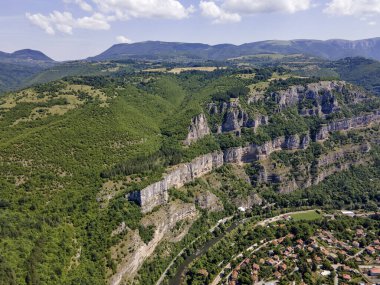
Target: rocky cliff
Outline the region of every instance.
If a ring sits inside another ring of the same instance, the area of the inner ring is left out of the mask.
[[[323,154],[319,158],[314,161],[300,162],[296,165],[285,167],[280,162],[269,160],[256,166],[258,174],[251,178],[254,180],[256,186],[263,184],[275,184],[281,193],[288,193],[301,188],[307,188],[313,185],[317,185],[326,178],[336,173],[347,169],[351,166],[360,164],[368,160],[368,153],[372,146],[368,143],[362,143],[364,144],[344,146],[344,149],[340,149]]]
[[[214,129],[219,133],[234,132],[239,136],[242,128],[252,128],[256,130],[259,126],[268,124],[268,117],[259,115],[251,118],[248,114],[241,106],[239,99],[231,99],[231,102],[213,103],[208,104],[208,111],[211,116],[217,116],[221,117],[221,124],[214,125]]]
[[[308,147],[311,140],[308,134],[299,136],[301,135],[297,135],[286,136],[288,137],[283,136],[276,138],[261,145],[252,144],[244,147],[240,147],[232,148],[225,150],[224,155],[224,159],[225,163],[235,163],[239,164],[244,163],[265,159],[269,157],[272,152],[283,150],[290,150],[305,149]]]
[[[170,170],[161,181],[152,184],[140,191],[136,191],[126,195],[130,201],[136,201],[141,207],[144,213],[150,212],[154,207],[166,204],[168,200],[168,190],[171,188],[179,188],[195,179],[200,177],[223,165],[224,161],[222,152],[217,152],[208,154],[198,157],[189,163],[181,164]]]
[[[242,147],[231,148],[221,152],[217,152],[201,156],[189,163],[181,164],[170,170],[161,181],[152,184],[140,191],[137,191],[127,194],[127,198],[138,203],[141,206],[143,214],[149,212],[157,206],[166,204],[168,200],[168,190],[171,188],[180,188],[185,184],[210,172],[226,163],[240,164],[258,161],[262,161],[268,159],[273,152],[285,150],[303,150],[309,147],[311,139],[309,134],[297,135],[283,136],[279,137],[260,145],[252,144]],[[362,128],[367,127],[373,123],[380,122],[380,111],[375,111],[374,113],[334,122],[322,127],[315,137],[318,142],[328,137],[329,132]],[[295,180],[287,180],[287,183],[283,183],[284,187],[283,192],[289,192],[301,186],[306,188],[314,183],[307,180],[301,183]],[[284,179],[283,176],[274,173],[268,174],[268,170],[264,170],[260,178],[264,182],[282,183]]]
[[[189,145],[193,143],[211,133],[208,124],[206,116],[202,113],[192,119],[191,123],[189,127],[189,131],[187,137],[184,142],[185,145]]]
[[[117,254],[118,251],[127,252],[127,255],[123,254],[123,258],[121,262],[118,262],[116,273],[111,276],[109,284],[114,285],[124,284],[134,278],[138,270],[146,259],[154,253],[154,251],[160,242],[166,238],[170,238],[170,235],[173,235],[173,230],[179,221],[183,221],[185,220],[192,221],[197,217],[197,212],[194,204],[188,204],[176,202],[172,202],[158,211],[145,217],[141,222],[144,226],[153,225],[155,228],[153,239],[146,244],[141,240],[138,230],[133,231],[129,231],[124,240],[112,248],[112,251]],[[128,245],[128,249],[123,249],[123,245]],[[183,237],[182,232],[177,235]]]
[[[347,131],[353,129],[357,129],[361,128],[368,127],[373,123],[380,122],[380,110],[375,111],[375,112],[368,114],[351,118],[335,121],[321,127],[316,135],[316,141],[322,141],[328,138],[330,132],[343,131]]]
[[[305,86],[299,85],[290,87],[288,90],[271,93],[272,98],[279,106],[280,110],[293,106],[298,105],[301,114],[306,115],[318,115],[318,116],[330,114],[340,110],[337,97],[334,93],[339,93],[341,94],[347,90],[345,82],[339,82],[323,81],[316,83],[312,83]]]

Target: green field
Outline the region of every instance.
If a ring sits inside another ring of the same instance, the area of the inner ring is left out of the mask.
[[[308,221],[317,220],[321,218],[322,216],[321,214],[317,213],[317,211],[313,210],[315,211],[312,211],[304,213],[299,213],[293,214],[290,216],[294,219],[292,220],[299,221],[304,220]]]

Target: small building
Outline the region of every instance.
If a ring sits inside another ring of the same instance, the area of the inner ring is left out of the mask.
[[[317,255],[314,259],[317,263],[321,263],[322,262],[322,258],[318,256]]]
[[[348,274],[343,274],[342,278],[347,281],[350,281],[351,280],[351,276]]]
[[[233,280],[237,280],[238,276],[238,271],[237,270],[233,270],[232,274],[231,275],[231,279]]]
[[[375,248],[371,246],[369,246],[366,248],[366,252],[371,255],[375,254],[376,252]]]
[[[360,243],[356,241],[355,241],[352,243],[354,247],[359,248],[360,247]]]
[[[276,279],[280,279],[282,276],[283,275],[279,272],[277,270],[274,274],[274,276]]]
[[[378,277],[380,276],[380,267],[373,267],[375,268],[371,268],[368,273],[369,276]]]
[[[281,271],[286,271],[287,269],[287,265],[284,263],[283,263],[279,265],[278,269]]]
[[[253,270],[258,271],[260,270],[260,266],[257,264],[253,264],[252,267]]]
[[[277,263],[272,259],[270,259],[266,261],[267,264],[271,266],[273,266]]]
[[[321,275],[327,277],[325,276],[330,276],[331,275],[331,271],[327,270],[325,270],[321,272]]]
[[[347,211],[343,210],[340,212],[344,215],[351,217],[355,217],[355,213],[351,211]]]

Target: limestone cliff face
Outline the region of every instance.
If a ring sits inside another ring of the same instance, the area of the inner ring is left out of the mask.
[[[267,159],[272,152],[283,150],[293,150],[304,149],[308,147],[311,140],[309,134],[301,136],[295,135],[278,137],[261,145],[257,145],[253,144],[243,147],[230,148],[224,151],[224,163],[235,163],[237,164],[246,163],[259,160]]]
[[[193,143],[211,133],[208,124],[206,116],[202,113],[193,118],[189,127],[189,131],[186,139],[184,142],[185,145],[189,145]]]
[[[341,93],[347,92],[353,100],[359,101],[365,98],[363,94],[352,91],[348,89],[345,82],[335,81],[322,81],[324,82],[313,83],[303,86],[301,85],[293,86],[286,90],[275,92],[271,94],[271,99],[279,105],[279,109],[282,110],[289,107],[298,106],[300,114],[306,116],[324,116],[339,111],[340,107],[335,93]]]
[[[353,145],[346,149],[339,149],[323,155],[316,160],[314,168],[311,167],[311,163],[297,165],[296,169],[279,167],[274,163],[267,163],[259,166],[258,175],[252,177],[256,185],[265,184],[276,184],[280,193],[288,193],[303,188],[307,188],[313,185],[317,185],[329,176],[347,169],[351,166],[360,164],[366,161],[368,157],[367,153],[370,149],[370,144],[365,143],[360,145]]]
[[[129,200],[137,202],[142,208],[143,213],[149,212],[157,206],[165,205],[168,200],[168,190],[171,188],[180,188],[185,184],[210,172],[226,163],[240,164],[264,160],[268,159],[273,152],[284,150],[301,150],[305,149],[309,146],[311,139],[309,134],[301,135],[295,135],[278,137],[261,145],[252,144],[242,147],[231,148],[221,152],[217,152],[200,156],[189,163],[181,164],[170,170],[161,181],[152,184],[140,191],[136,191],[126,195]],[[329,132],[367,127],[372,123],[380,122],[380,110],[371,114],[360,116],[354,118],[333,122],[326,126],[323,126],[316,136],[316,141],[327,139]],[[260,179],[265,182],[278,183],[285,185],[283,191],[288,192],[299,187],[307,187],[312,185],[312,181],[298,178],[294,180],[287,180],[283,176],[273,173],[268,170],[263,170]],[[336,156],[333,161],[339,159]]]
[[[326,125],[322,126],[316,135],[316,141],[322,141],[328,138],[330,132],[343,131],[349,131],[347,130],[362,128],[367,127],[376,122],[380,122],[380,111],[378,110],[372,113],[360,116],[332,122]]]
[[[142,241],[139,235],[138,230],[130,231],[126,237],[125,241],[122,241],[118,247],[122,247],[123,243],[128,244],[130,247],[127,252],[128,252],[123,258],[122,262],[119,263],[115,274],[110,279],[109,285],[116,285],[123,284],[133,279],[145,260],[154,253],[154,251],[160,242],[166,238],[169,238],[169,235],[173,235],[173,230],[178,222],[186,220],[192,221],[197,217],[197,212],[194,204],[189,204],[174,202],[147,216],[141,221],[144,226],[151,225],[155,225],[155,232],[152,240],[147,245]],[[180,232],[179,236],[183,236]]]
[[[133,192],[127,195],[127,198],[131,201],[137,202],[141,206],[143,214],[149,212],[157,206],[166,204],[168,200],[168,190],[171,188],[179,188],[189,182],[206,174],[211,172],[213,170],[222,166],[224,162],[222,152],[216,152],[214,153],[208,154],[198,157],[189,163],[181,164],[177,166],[168,172],[161,181],[152,184],[140,191]]]
[[[222,124],[217,126],[216,127],[218,133],[235,132],[238,136],[241,132],[241,128],[252,128],[256,130],[260,125],[268,124],[268,117],[259,115],[252,118],[247,113],[241,106],[238,99],[236,99],[227,103],[225,102],[219,104],[213,103],[208,104],[208,109],[211,116],[222,116]]]

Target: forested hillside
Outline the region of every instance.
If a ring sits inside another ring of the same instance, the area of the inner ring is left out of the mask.
[[[378,188],[375,182],[379,171],[379,99],[360,87],[338,80],[325,81],[313,76],[297,76],[284,67],[217,68],[212,71],[187,70],[178,73],[152,69],[133,72],[130,64],[106,63],[99,66],[85,66],[95,72],[90,76],[80,76],[82,64],[64,78],[0,96],[0,284],[122,284],[133,281],[142,284],[154,284],[175,255],[218,220],[239,213],[238,208],[260,212],[261,207],[274,202],[278,208],[319,205],[328,208],[377,208],[379,204]],[[140,194],[154,184],[184,168],[192,173],[184,184],[185,174],[177,176],[178,183],[159,190],[160,199],[151,211],[143,211],[141,201],[132,198],[131,193]],[[220,157],[218,167],[212,168],[208,159],[210,153]],[[47,79],[56,79],[56,75],[41,74]],[[66,72],[63,65],[57,68],[59,74]],[[203,170],[198,173],[194,165]]]

